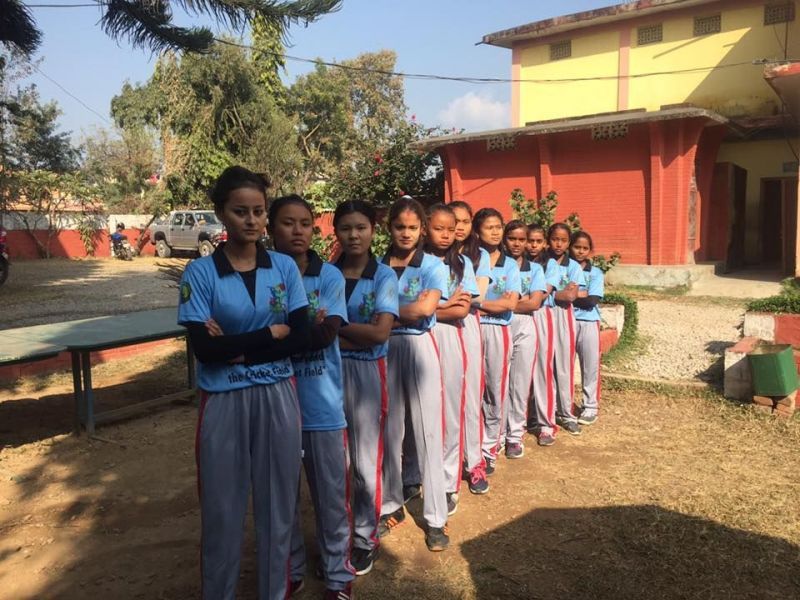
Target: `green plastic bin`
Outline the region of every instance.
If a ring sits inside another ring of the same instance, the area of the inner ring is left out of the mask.
[[[784,343],[784,345],[761,345],[747,355],[751,366],[752,374],[753,388],[756,395],[767,396],[787,396],[797,389],[798,383],[797,368],[794,361],[792,346]]]

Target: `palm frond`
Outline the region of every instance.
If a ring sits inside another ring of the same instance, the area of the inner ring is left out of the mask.
[[[41,33],[36,26],[35,22],[28,8],[23,5],[19,0],[0,0],[0,43],[10,47],[14,47],[27,56],[32,55],[38,47],[41,41]]]
[[[342,0],[174,0],[187,12],[193,14],[206,14],[213,15],[217,20],[225,22],[235,29],[240,29],[246,24],[250,23],[253,17],[258,15],[270,22],[280,24],[283,30],[287,29],[289,25],[296,23],[307,24],[314,21],[324,14],[337,11],[341,8]]]
[[[213,34],[208,28],[185,28],[172,25],[172,16],[168,3],[160,0],[151,1],[123,0],[111,0],[105,5],[101,23],[104,31],[114,39],[127,38],[132,46],[151,49],[154,53],[169,49],[186,50],[196,52],[206,52],[213,43]]]

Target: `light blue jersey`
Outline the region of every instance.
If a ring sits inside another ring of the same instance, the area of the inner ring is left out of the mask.
[[[585,285],[580,288],[587,291],[589,296],[596,296],[602,299],[604,295],[604,275],[602,271],[589,263],[583,270]],[[574,312],[576,320],[596,322],[601,320],[599,306],[595,305],[591,310],[583,309],[576,306]]]
[[[332,343],[323,349],[310,351],[292,358],[297,385],[297,390],[302,416],[302,427],[304,431],[331,431],[346,428],[340,350],[337,336]],[[324,263],[315,252],[309,250],[309,263],[301,279],[309,302],[309,318],[313,321],[319,312],[324,309],[327,317],[340,317],[344,326],[348,323],[348,317],[345,296],[345,280],[338,268],[328,263]]]
[[[227,335],[241,334],[263,329],[275,324],[287,324],[289,313],[308,305],[299,272],[293,260],[285,255],[269,251],[259,252],[256,257],[255,303],[252,301],[241,275],[234,270],[224,253],[222,244],[212,255],[194,260],[188,264],[181,280],[178,324],[203,323],[213,318]],[[220,393],[260,385],[276,383],[292,376],[293,370],[289,358],[256,365],[212,363],[208,364],[198,363],[197,370],[198,388],[210,393]]]
[[[366,324],[371,323],[376,314],[387,313],[399,317],[398,284],[397,277],[392,269],[371,257],[364,270],[346,300],[349,323]],[[388,341],[370,348],[355,350],[341,350],[342,357],[367,361],[385,357],[388,352]],[[335,265],[339,268],[343,268],[343,262],[341,258]]]
[[[569,283],[576,283],[579,287],[585,284],[583,272],[579,264],[572,259],[567,258],[566,264],[561,264],[553,259],[548,262],[546,274],[547,283],[555,288],[545,301],[547,306],[552,307],[556,307],[555,296],[555,292],[564,290]],[[551,271],[550,265],[551,261],[555,266],[555,270]]]
[[[448,276],[447,269],[441,260],[432,255],[424,253],[423,248],[418,248],[408,265],[404,268],[398,279],[399,305],[400,307],[417,301],[421,293],[425,290],[440,290],[442,299],[448,298]],[[435,313],[429,317],[421,319],[415,323],[398,327],[392,330],[392,335],[420,335],[432,329],[436,322]],[[381,259],[384,264],[389,265],[390,258],[388,254]]]
[[[521,296],[524,297],[539,291],[547,294],[547,285],[544,271],[540,265],[523,257],[520,267]]]
[[[464,292],[469,293],[472,297],[477,297],[479,293],[476,276],[471,261],[467,258],[462,256],[461,258],[464,265],[463,275],[461,281],[457,281],[456,276],[452,269],[446,265],[448,269],[448,298],[452,297],[459,285],[461,286]]]
[[[519,267],[515,260],[502,253],[491,270],[489,285],[485,296],[485,300],[500,300],[507,292],[521,293],[521,283]],[[481,324],[509,325],[513,316],[513,312],[509,310],[498,314],[481,314],[480,318]]]

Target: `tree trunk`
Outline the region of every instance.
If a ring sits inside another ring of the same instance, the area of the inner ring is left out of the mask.
[[[144,227],[139,229],[139,234],[136,245],[135,253],[138,257],[141,253],[146,243],[145,238],[145,234],[149,228],[156,219],[158,214],[153,214],[148,222]]]

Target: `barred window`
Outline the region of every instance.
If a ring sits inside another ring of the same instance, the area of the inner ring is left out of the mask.
[[[571,57],[571,40],[568,40],[550,44],[550,60],[557,60]]]
[[[784,2],[768,4],[764,7],[764,25],[770,25],[794,21],[795,19],[795,3],[792,1],[788,2]]]
[[[694,22],[694,36],[702,36],[715,33],[719,33],[721,30],[721,15],[719,14],[703,17],[695,17]]]
[[[643,45],[652,43],[661,42],[663,38],[663,27],[661,23],[652,25],[640,27],[637,30],[637,41],[638,45]]]
[[[594,141],[605,140],[609,140],[626,137],[628,133],[628,125],[624,123],[620,124],[613,124],[597,125],[592,128],[592,138]]]

